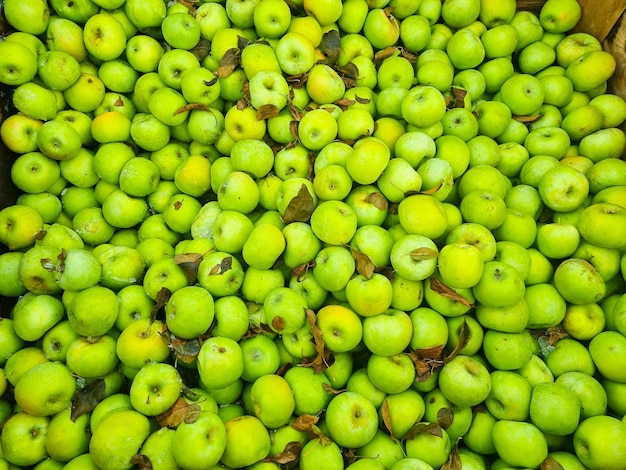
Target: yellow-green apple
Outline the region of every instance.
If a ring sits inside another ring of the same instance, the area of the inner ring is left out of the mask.
[[[228,253],[222,252],[214,252],[205,256],[201,262],[198,269],[198,280],[199,284],[210,292],[215,297],[219,297],[236,293],[241,286],[244,276],[244,270],[239,260]]]
[[[410,89],[401,106],[402,117],[410,124],[420,128],[427,128],[439,121],[444,115],[446,111],[446,107],[445,100],[441,92],[432,86],[418,85]]]
[[[342,452],[339,445],[332,441],[325,443],[321,442],[319,438],[313,438],[304,444],[302,448],[300,460],[300,466],[302,470],[312,470],[322,465],[326,468],[334,470],[338,470],[344,467]]]
[[[288,31],[291,20],[291,11],[288,4],[283,0],[263,0],[257,4],[253,12],[253,17],[254,29],[259,37],[270,38],[280,38]]]
[[[567,67],[566,71],[566,75],[572,82],[574,89],[578,91],[587,92],[600,85],[610,78],[614,71],[616,66],[614,57],[610,54],[602,50],[593,50],[585,53],[571,62]]]
[[[106,415],[93,433],[89,445],[89,452],[97,466],[103,468],[122,468],[131,465],[131,460],[138,452],[145,439],[150,435],[151,427],[149,419],[137,411],[131,409],[117,411]]]
[[[250,396],[253,406],[253,410],[256,417],[260,419],[267,428],[272,429],[276,429],[289,423],[295,408],[295,401],[289,383],[281,376],[274,374],[266,374],[254,380],[250,392]]]
[[[266,458],[270,450],[270,437],[269,432],[262,422],[254,416],[245,415],[240,417],[234,418],[229,420],[224,423],[225,429],[225,448],[221,458],[222,463],[231,467],[240,468],[256,463]]]
[[[626,338],[620,333],[616,331],[603,331],[594,337],[589,344],[589,352],[594,362],[602,376],[609,380],[617,382],[624,382],[624,374],[617,365],[621,359],[626,353]]]
[[[34,52],[24,45],[16,41],[4,41],[0,47],[0,52],[2,52],[2,59],[0,62],[0,82],[6,85],[14,86],[24,84],[36,77],[38,69],[38,59]]]
[[[195,47],[198,43],[201,37],[201,30],[199,22],[193,16],[186,12],[168,14],[163,20],[161,24],[161,31],[166,42],[174,48],[189,50]]]
[[[50,458],[57,461],[67,462],[88,451],[90,431],[89,430],[89,424],[90,418],[89,414],[79,416],[76,420],[72,420],[70,416],[71,410],[67,408],[53,417],[50,421],[48,428],[46,443],[46,449]]]
[[[543,104],[545,93],[540,81],[535,77],[529,74],[521,73],[511,77],[504,82],[500,91],[500,98],[511,110],[514,115],[528,115],[532,113]]]
[[[77,376],[85,378],[101,378],[114,371],[119,361],[116,354],[116,341],[112,336],[106,335],[98,337],[80,337],[73,341],[68,347],[66,353],[66,364],[71,371]]]
[[[309,70],[308,77],[306,84],[306,90],[311,100],[319,104],[332,103],[342,98],[346,90],[345,84],[343,80],[336,71],[326,64],[318,63]]]
[[[595,268],[587,261],[583,259],[569,258],[559,263],[554,272],[554,285],[566,301],[574,304],[581,305],[596,302],[603,298],[606,291],[606,284]],[[581,284],[583,277],[586,287],[581,290]]]
[[[72,373],[66,365],[58,362],[45,361],[33,367],[22,375],[15,385],[14,398],[19,407],[27,413],[34,416],[53,416],[70,405],[77,387],[76,380]]]
[[[169,355],[170,351],[166,342],[161,335],[165,324],[159,320],[151,321],[150,318],[141,318],[127,325],[121,332],[117,340],[116,349],[120,361],[129,367],[136,369],[140,369],[143,364],[150,362],[160,362],[165,360]]]
[[[166,411],[174,404],[181,394],[182,383],[182,379],[177,369],[172,365],[165,363],[153,363],[144,364],[134,377],[130,386],[129,394],[133,408],[146,416],[156,416]]]
[[[406,457],[413,459],[417,459],[422,461],[434,468],[441,466],[448,460],[451,450],[451,444],[449,435],[443,428],[440,434],[436,433],[432,434],[427,432],[420,432],[405,441]]]

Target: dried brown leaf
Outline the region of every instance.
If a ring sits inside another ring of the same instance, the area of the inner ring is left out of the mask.
[[[311,428],[319,422],[319,417],[314,415],[308,414],[302,414],[295,419],[291,426],[298,431],[308,432]]]
[[[371,279],[376,267],[370,256],[355,249],[351,247],[350,251],[356,263],[356,272],[363,276],[367,279]]]
[[[411,428],[409,430],[406,435],[406,439],[412,439],[416,436],[421,433],[425,433],[437,437],[442,438],[443,434],[443,431],[441,427],[438,423],[421,422],[416,424]]]
[[[366,202],[371,204],[378,209],[382,211],[388,210],[389,206],[388,200],[378,191],[374,191],[365,198]]]
[[[468,343],[470,339],[470,330],[465,319],[464,319],[460,330],[459,335],[458,341],[453,351],[449,355],[444,358],[444,363],[448,363],[457,356],[460,352]]]
[[[303,367],[312,367],[315,372],[318,373],[328,368],[332,361],[332,353],[325,348],[325,344],[322,333],[316,322],[316,315],[314,311],[310,309],[305,309],[306,314],[314,341],[316,352],[316,356],[313,358],[303,358],[302,363]]]
[[[211,108],[201,103],[190,103],[184,106],[183,106],[175,111],[173,114],[176,115],[186,112],[196,110],[208,111]]]
[[[162,287],[157,294],[155,303],[152,308],[151,313],[151,321],[155,320],[157,316],[159,311],[163,308],[168,301],[172,294],[172,293],[167,287]]]
[[[312,196],[305,185],[302,184],[296,196],[290,200],[285,210],[283,217],[283,222],[286,224],[297,221],[302,222],[308,221],[315,207],[315,204]]]
[[[412,260],[414,261],[429,260],[437,258],[439,254],[437,250],[427,247],[421,247],[411,251],[409,254]]]
[[[200,351],[202,344],[200,340],[196,338],[187,340],[176,337],[170,341],[170,347],[173,351],[177,359],[187,364],[193,363]]]
[[[323,383],[322,386],[323,389],[327,392],[332,395],[337,395],[342,393],[346,391],[348,389],[338,389],[340,390],[335,389],[331,386],[325,383]]]
[[[333,103],[337,105],[338,106],[343,110],[347,109],[348,108],[356,103],[355,99],[342,98],[338,100]]]
[[[315,268],[316,263],[315,259],[311,261],[303,264],[292,269],[291,273],[299,279],[302,279],[308,273],[309,269]]]
[[[232,268],[232,256],[226,256],[217,264],[210,269],[209,275],[221,275],[228,271]]]
[[[200,62],[210,53],[210,43],[205,37],[201,37],[197,45],[193,47],[190,51]]]
[[[531,124],[537,121],[543,117],[542,113],[536,115],[526,115],[528,116],[514,115],[512,116],[514,120],[521,122],[525,124]]]
[[[393,56],[398,52],[398,48],[395,46],[390,46],[386,48],[378,51],[374,56],[374,61],[375,65],[379,65],[379,63],[388,58]]]
[[[174,257],[174,262],[182,268],[185,274],[190,285],[196,284],[198,269],[199,265],[202,260],[204,255],[209,252],[205,253],[189,253],[179,254]]]
[[[201,411],[200,405],[194,403],[192,404],[188,403],[182,398],[178,398],[176,402],[172,405],[173,406],[155,418],[160,427],[176,428],[180,424],[184,422],[187,424],[191,424],[197,420]]]
[[[441,470],[462,470],[462,464],[460,456],[458,450],[458,445],[455,445],[450,452],[448,461],[441,467]]]
[[[429,280],[430,289],[442,296],[466,306],[472,308],[474,305],[470,300],[464,297],[441,281],[435,277],[431,277]]]
[[[428,189],[423,191],[420,191],[419,194],[433,195],[434,194],[443,186],[444,182],[443,180],[436,185],[431,188]]]
[[[174,208],[177,212],[181,208],[183,204],[182,201],[178,200],[174,202]]]
[[[257,114],[256,116],[258,121],[266,120],[279,115],[280,111],[278,107],[272,104],[267,104],[262,106],[257,110]]]
[[[341,47],[341,38],[339,32],[332,29],[323,34],[322,41],[322,46],[325,53],[328,58],[331,65],[337,61]]]
[[[380,413],[383,424],[391,437],[395,440],[395,435],[393,429],[391,418],[388,401],[386,396],[381,406]]]
[[[413,361],[416,369],[416,381],[421,382],[427,380],[433,373],[444,365],[443,354],[444,345],[433,346],[433,347],[417,349],[411,352],[407,353],[408,357]]]
[[[134,465],[134,468],[138,470],[152,470],[153,466],[151,461],[147,455],[141,454],[137,454],[131,458],[130,463]]]
[[[437,422],[445,431],[452,425],[454,418],[454,411],[452,408],[444,407],[438,410],[437,415]]]
[[[82,415],[91,412],[104,397],[106,389],[106,385],[104,379],[95,379],[90,381],[82,388],[76,392],[72,400],[70,418],[74,422]]]
[[[293,441],[288,443],[285,447],[284,451],[272,456],[268,457],[262,461],[266,462],[273,462],[281,465],[285,465],[296,462],[299,458],[303,445],[299,442]]]
[[[540,470],[564,470],[564,467],[555,459],[553,457],[549,456],[542,462],[540,466]]]
[[[237,48],[231,48],[226,51],[221,59],[218,67],[217,72],[219,78],[225,78],[229,76],[240,65],[241,55],[241,50]]]

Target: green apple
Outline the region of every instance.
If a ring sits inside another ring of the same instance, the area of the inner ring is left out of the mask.
[[[168,329],[173,334],[180,338],[187,339],[192,339],[205,333],[212,324],[214,316],[214,304],[212,295],[209,292],[198,286],[186,286],[173,293],[165,305],[165,312]]]
[[[213,252],[204,256],[198,268],[198,283],[210,292],[214,297],[218,297],[235,294],[242,285],[244,276],[244,269],[238,259],[227,253],[223,252]]]
[[[332,396],[329,390],[332,382],[322,373],[316,373],[312,368],[297,366],[288,369],[284,376],[285,380],[289,383],[294,395],[295,403],[294,415],[299,416],[305,414],[316,414],[323,410],[328,404]]]
[[[23,466],[29,466],[37,464],[47,456],[46,443],[46,439],[50,418],[46,416],[35,416],[23,411],[10,415],[3,428],[3,432],[0,438],[3,450],[3,459],[7,464],[7,468]]]
[[[601,382],[593,377],[581,372],[573,371],[564,373],[556,379],[556,383],[564,386],[570,390],[578,397],[581,406],[580,413],[580,417],[581,421],[592,416],[597,416],[606,414],[607,406],[607,393],[602,386]]]
[[[247,382],[251,383],[261,376],[275,373],[278,369],[280,365],[280,359],[277,344],[269,336],[260,334],[249,338],[242,339],[239,343],[242,351],[243,363],[243,370],[241,378]]]
[[[408,346],[411,339],[412,323],[409,315],[404,311],[396,309],[390,309],[381,314],[371,317],[364,318],[362,323],[363,335],[363,341],[365,345],[372,353],[385,356],[390,356],[398,354],[405,350]]]
[[[514,370],[519,369],[527,365],[530,360],[533,353],[533,346],[530,339],[524,332],[514,333],[501,332],[494,330],[486,330],[483,342],[483,354],[489,363],[495,368],[499,370]]]
[[[356,263],[349,249],[340,245],[332,245],[324,247],[319,251],[314,260],[313,274],[320,285],[327,290],[331,292],[338,291],[344,288],[354,273]]]
[[[221,458],[226,445],[226,430],[222,421],[216,413],[212,412],[206,412],[200,414],[199,418],[193,422],[183,422],[176,428],[172,443],[172,450],[175,463],[185,468],[206,468],[217,464]]]
[[[483,401],[488,396],[491,389],[491,379],[488,371],[484,366],[468,356],[458,355],[444,366],[439,375],[438,381],[440,389],[447,399],[458,406],[473,406]]]
[[[273,224],[268,223],[264,223],[253,228],[244,244],[242,248],[242,254],[243,258],[248,265],[260,269],[268,269],[273,266],[284,251],[286,246],[285,238],[281,230]]]
[[[587,373],[589,375],[594,375],[596,368],[591,355],[587,348],[580,342],[572,338],[563,338],[556,343],[553,350],[550,351],[545,361],[554,377],[558,377],[568,372],[575,371]]]
[[[583,420],[573,435],[573,444],[576,455],[585,466],[592,468],[603,468],[610,469],[619,467],[623,458],[623,444],[625,439],[624,426],[622,422],[615,418],[610,416],[596,416]],[[597,429],[602,429],[602,433],[598,434]]]
[[[263,304],[266,324],[274,331],[278,333],[287,334],[295,332],[303,326],[306,318],[305,310],[307,307],[306,299],[299,293],[286,287],[279,287],[272,290],[267,296]]]
[[[414,437],[405,441],[406,456],[411,459],[417,459],[429,465],[433,468],[438,468],[445,464],[449,458],[451,450],[451,444],[450,437],[444,429],[441,429],[441,433],[417,432]]]
[[[527,379],[515,371],[507,371],[495,370],[491,372],[491,391],[485,402],[488,411],[498,420],[522,421],[528,420],[529,414],[529,410],[533,388]]]
[[[24,84],[36,77],[38,69],[38,59],[35,53],[22,43],[15,41],[4,41],[1,47],[3,60],[0,63],[0,82],[4,84],[14,86]]]
[[[197,365],[201,383],[206,387],[213,389],[218,389],[226,387],[232,384],[239,379],[243,371],[243,364],[242,351],[240,345],[235,341],[226,337],[214,336],[203,342],[202,346],[197,358]]]
[[[425,85],[417,85],[410,89],[408,93],[402,102],[401,109],[402,118],[410,124],[419,128],[427,128],[436,123],[445,115],[446,109],[445,99],[440,91],[431,86]]]
[[[531,423],[506,420],[499,420],[494,424],[492,432],[493,442],[498,456],[509,465],[531,468],[538,466],[547,457],[548,449],[546,439],[539,429]]]
[[[626,344],[625,337],[616,331],[603,331],[594,337],[589,344],[589,352],[596,366],[602,375],[609,380],[617,382],[624,382],[623,373],[615,366],[620,362],[620,357],[624,355],[624,347]]]
[[[283,377],[273,374],[266,374],[254,380],[250,392],[253,405],[254,414],[260,419],[267,428],[273,429],[281,427],[289,422],[295,407],[295,401],[290,387],[288,383]]]
[[[28,292],[20,296],[12,310],[13,325],[16,333],[19,337],[25,341],[35,341],[41,338],[44,334],[64,317],[64,306],[58,298],[45,294],[38,295]]]
[[[178,370],[169,364],[163,363],[147,363],[141,367],[133,379],[130,387],[129,394],[133,408],[146,416],[156,416],[162,414],[174,404],[180,395],[182,386],[182,379]]]
[[[165,360],[169,356],[170,352],[168,345],[161,335],[165,324],[159,320],[151,321],[150,318],[141,318],[131,323],[122,330],[117,340],[116,349],[120,361],[130,368],[139,369],[147,362],[160,362]]]
[[[412,350],[419,349],[425,349],[439,346],[443,346],[447,343],[449,334],[447,322],[441,314],[431,308],[425,307],[419,307],[409,313],[413,326],[413,334],[409,345]]]
[[[564,319],[566,312],[566,302],[555,287],[551,284],[545,283],[539,283],[527,287],[526,292],[524,297],[528,308],[528,327],[533,328],[546,328],[557,325]]]
[[[374,436],[378,427],[378,415],[375,407],[367,398],[354,392],[347,391],[333,397],[327,408],[325,418],[325,422],[331,437],[337,444],[343,447],[352,448],[360,447],[368,443]]]
[[[310,223],[314,233],[321,241],[333,245],[340,245],[349,242],[356,231],[357,227],[357,217],[354,211],[349,205],[342,201],[332,200],[328,201],[324,201],[317,205],[312,214]]]
[[[339,470],[345,467],[343,460],[342,451],[339,445],[332,441],[325,443],[321,442],[319,438],[313,438],[304,444],[301,451],[300,466],[301,470],[312,470],[322,465],[330,470]]]
[[[37,131],[43,123],[42,121],[25,116],[21,114],[14,114],[6,118],[0,125],[0,136],[8,149],[17,154],[23,154],[37,150],[37,146],[36,141]]]
[[[576,394],[563,385],[556,383],[545,383],[538,384],[533,388],[529,411],[531,422],[541,430],[549,434],[556,435],[568,435],[574,432],[579,425],[581,404]]]

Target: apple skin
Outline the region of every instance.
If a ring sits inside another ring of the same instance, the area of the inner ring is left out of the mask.
[[[623,423],[614,417],[608,416],[595,416],[582,421],[574,433],[573,440],[574,449],[577,456],[584,465],[589,468],[618,469],[622,464],[624,457],[624,444],[626,441],[626,430]],[[600,433],[594,430],[602,429]]]
[[[362,395],[348,391],[335,396],[330,402],[327,408],[325,419],[327,425],[331,436],[336,443],[343,447],[352,448],[360,447],[368,443],[373,437],[376,432],[378,425],[378,417],[376,409],[372,403]]]
[[[3,449],[3,459],[7,464],[7,468],[35,465],[47,456],[46,445],[46,436],[50,421],[50,418],[46,416],[34,416],[22,411],[9,416],[3,428],[3,432],[0,438],[0,443]]]
[[[130,464],[130,460],[139,450],[143,442],[151,432],[151,425],[148,418],[135,410],[121,410],[107,415],[93,433],[89,446],[89,452],[97,466],[104,469],[127,468]]]

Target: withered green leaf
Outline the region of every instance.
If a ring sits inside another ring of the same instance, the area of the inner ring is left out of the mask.
[[[296,196],[290,200],[285,210],[283,217],[283,222],[286,224],[293,222],[307,222],[313,212],[315,205],[313,198],[306,186],[302,184]]]
[[[71,408],[70,418],[72,422],[75,422],[77,418],[92,411],[103,398],[106,390],[106,385],[104,379],[94,379],[89,382],[82,388],[76,392],[73,398]]]

